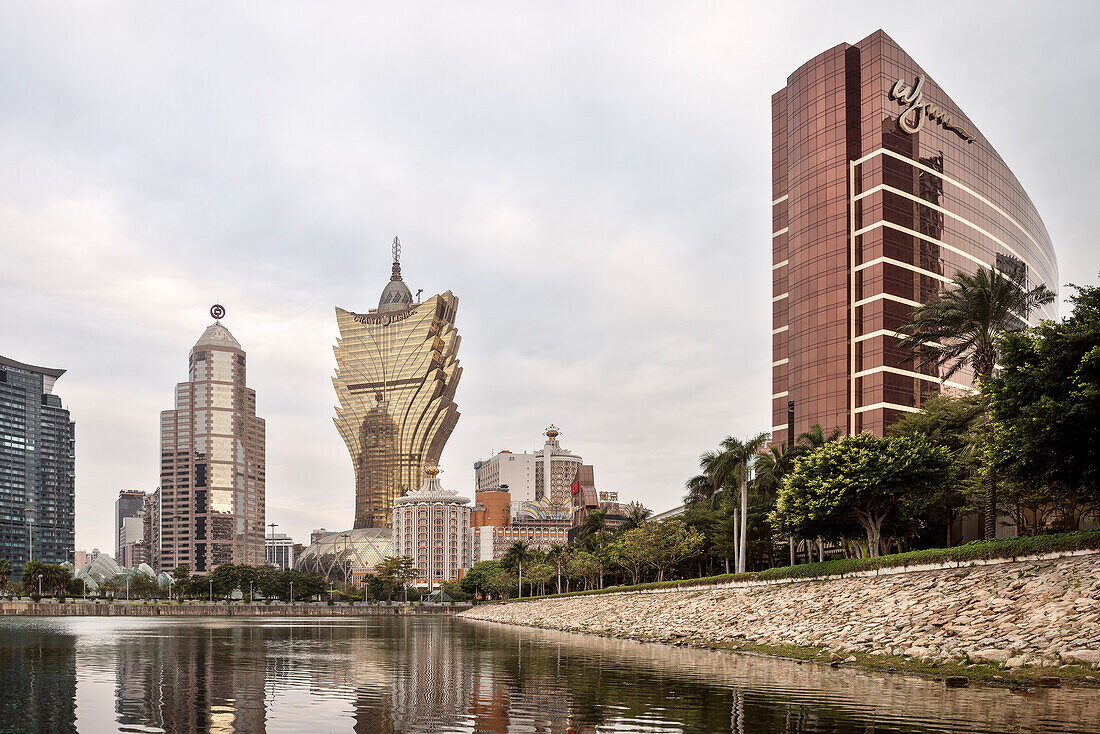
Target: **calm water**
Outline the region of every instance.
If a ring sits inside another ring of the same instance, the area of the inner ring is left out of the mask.
[[[0,619],[0,731],[7,732],[563,732],[1033,732],[1095,732],[1100,730],[1100,691],[1085,689],[1041,689],[1025,693],[990,688],[950,689],[931,681],[679,648],[500,626],[445,617],[344,619]]]

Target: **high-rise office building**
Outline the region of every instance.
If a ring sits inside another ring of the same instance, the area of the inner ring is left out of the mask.
[[[457,359],[460,338],[454,325],[458,299],[449,291],[416,304],[401,275],[399,242],[395,237],[391,280],[382,292],[377,308],[363,315],[336,308],[340,336],[334,350],[337,366],[333,382],[339,402],[334,421],[348,448],[355,470],[356,492],[354,528],[390,526],[395,499],[423,484],[423,466],[436,464],[459,416],[453,396],[462,372]]]
[[[231,333],[218,321],[208,327],[190,351],[188,381],[176,385],[174,409],[161,412],[161,484],[154,516],[158,519],[156,570],[167,571],[186,563],[194,573],[204,574],[224,563],[262,565],[264,558],[265,482],[265,421],[256,416],[256,392],[246,386],[246,354]],[[211,311],[217,317],[224,313],[217,307]]]
[[[75,425],[53,389],[56,381],[66,370],[33,366],[0,356],[0,558],[10,560],[17,578],[26,561],[33,558],[52,563],[72,562],[75,550]]]
[[[932,299],[957,272],[973,273],[980,267],[998,270],[1031,288],[1041,283],[1056,291],[1058,281],[1055,254],[1044,224],[1019,182],[986,139],[938,85],[886,34],[879,30],[855,45],[841,44],[808,61],[789,77],[786,86],[772,97],[773,152],[772,233],[773,265],[773,442],[786,442],[791,408],[795,436],[817,424],[855,434],[866,430],[879,435],[906,413],[919,410],[923,394],[940,389],[941,374],[934,368],[918,369],[898,345],[900,328],[911,319],[913,308]],[[973,373],[966,367],[943,386],[960,390],[972,389]],[[1056,316],[1055,304],[1021,317],[1032,321]]]
[[[293,569],[296,561],[295,543],[289,535],[281,533],[270,533],[265,536],[265,564],[284,570]]]
[[[136,542],[142,538],[135,536],[135,526],[140,536],[142,525],[139,521],[136,526],[131,522],[128,534],[125,519],[130,518],[137,518],[145,506],[146,494],[143,490],[121,490],[115,504],[115,558],[121,560],[122,546],[128,542]]]

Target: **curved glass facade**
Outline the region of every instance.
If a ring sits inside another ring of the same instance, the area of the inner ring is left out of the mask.
[[[338,368],[333,381],[339,401],[334,421],[351,454],[356,478],[355,527],[390,527],[395,499],[423,484],[422,467],[437,463],[459,416],[454,396],[461,373],[457,357],[460,339],[454,324],[459,300],[449,291],[413,305],[401,278],[399,262],[394,262],[391,282],[384,291],[380,307],[363,315],[336,308],[340,337],[334,350]]]
[[[391,530],[383,528],[360,528],[341,532],[335,532],[324,536],[304,550],[295,563],[295,570],[318,573],[331,582],[344,582],[361,583],[364,576],[373,572],[377,564],[392,553],[393,544]]]
[[[918,371],[898,346],[899,328],[909,321],[914,307],[931,299],[958,271],[973,273],[979,267],[993,268],[1033,288],[1040,283],[1057,292],[1057,263],[1049,235],[1031,200],[996,151],[942,89],[885,33],[878,31],[854,45],[842,44],[808,61],[788,78],[787,86],[772,97],[773,129],[773,442],[786,442],[789,401],[793,403],[796,436],[817,423],[854,433],[870,431],[878,435],[907,412],[919,410],[923,394],[940,390],[940,374],[931,368]],[[945,383],[949,388],[970,389],[973,373],[966,367]],[[1020,317],[1032,323],[1056,316],[1056,303]]]

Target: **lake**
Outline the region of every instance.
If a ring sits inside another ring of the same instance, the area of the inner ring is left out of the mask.
[[[0,731],[5,732],[477,732],[593,733],[598,732],[836,732],[1095,732],[1100,730],[1100,690],[1076,688],[1018,690],[981,687],[946,689],[943,682],[692,649],[503,626],[443,616],[322,619],[230,618],[0,618]]]

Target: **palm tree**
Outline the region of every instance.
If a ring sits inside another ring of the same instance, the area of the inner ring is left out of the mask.
[[[843,429],[836,427],[826,434],[821,424],[815,424],[809,430],[799,435],[794,444],[800,449],[807,451],[811,451],[828,443],[836,441],[843,435]]]
[[[638,504],[632,504],[629,508],[625,520],[622,524],[619,529],[624,531],[637,528],[645,524],[648,519],[652,514],[652,511]]]
[[[729,483],[735,481],[740,484],[741,491],[740,504],[740,526],[737,556],[737,573],[744,573],[746,569],[748,488],[750,468],[755,457],[765,445],[771,436],[768,432],[762,432],[743,441],[729,435],[721,444],[722,466],[726,469]]]
[[[715,490],[710,477],[705,474],[699,474],[688,480],[685,484],[687,492],[683,499],[685,504],[690,505],[704,502],[713,505]]]
[[[606,521],[606,514],[603,510],[597,509],[593,509],[586,514],[579,532],[581,536],[587,539],[595,540],[604,534],[607,528]]]
[[[794,462],[800,452],[797,448],[788,449],[785,444],[771,446],[757,457],[754,484],[756,488],[766,494],[777,494],[782,487],[786,477],[794,469]],[[790,534],[789,539],[790,563],[793,567],[795,561],[795,552],[794,537]]]
[[[914,309],[912,321],[901,329],[905,336],[900,343],[903,348],[912,350],[919,369],[929,366],[937,367],[942,382],[951,377],[967,364],[971,366],[979,389],[991,378],[997,361],[997,339],[1005,333],[1025,328],[1030,310],[1054,301],[1055,295],[1043,285],[1027,290],[1015,280],[993,270],[979,267],[975,275],[957,272],[950,286],[941,291],[936,299]],[[985,509],[984,536],[988,539],[995,537],[997,504],[995,479],[988,475],[985,479]],[[987,418],[983,433],[987,443],[992,429]]]
[[[518,587],[519,591],[518,596],[522,598],[522,575],[523,563],[531,559],[533,554],[532,548],[522,541],[517,541],[510,545],[501,560],[503,565],[507,567],[518,567],[519,585]]]
[[[546,554],[547,561],[553,564],[557,570],[557,593],[561,594],[561,573],[563,562],[566,560],[568,551],[566,546],[562,544],[555,544],[550,546]]]

